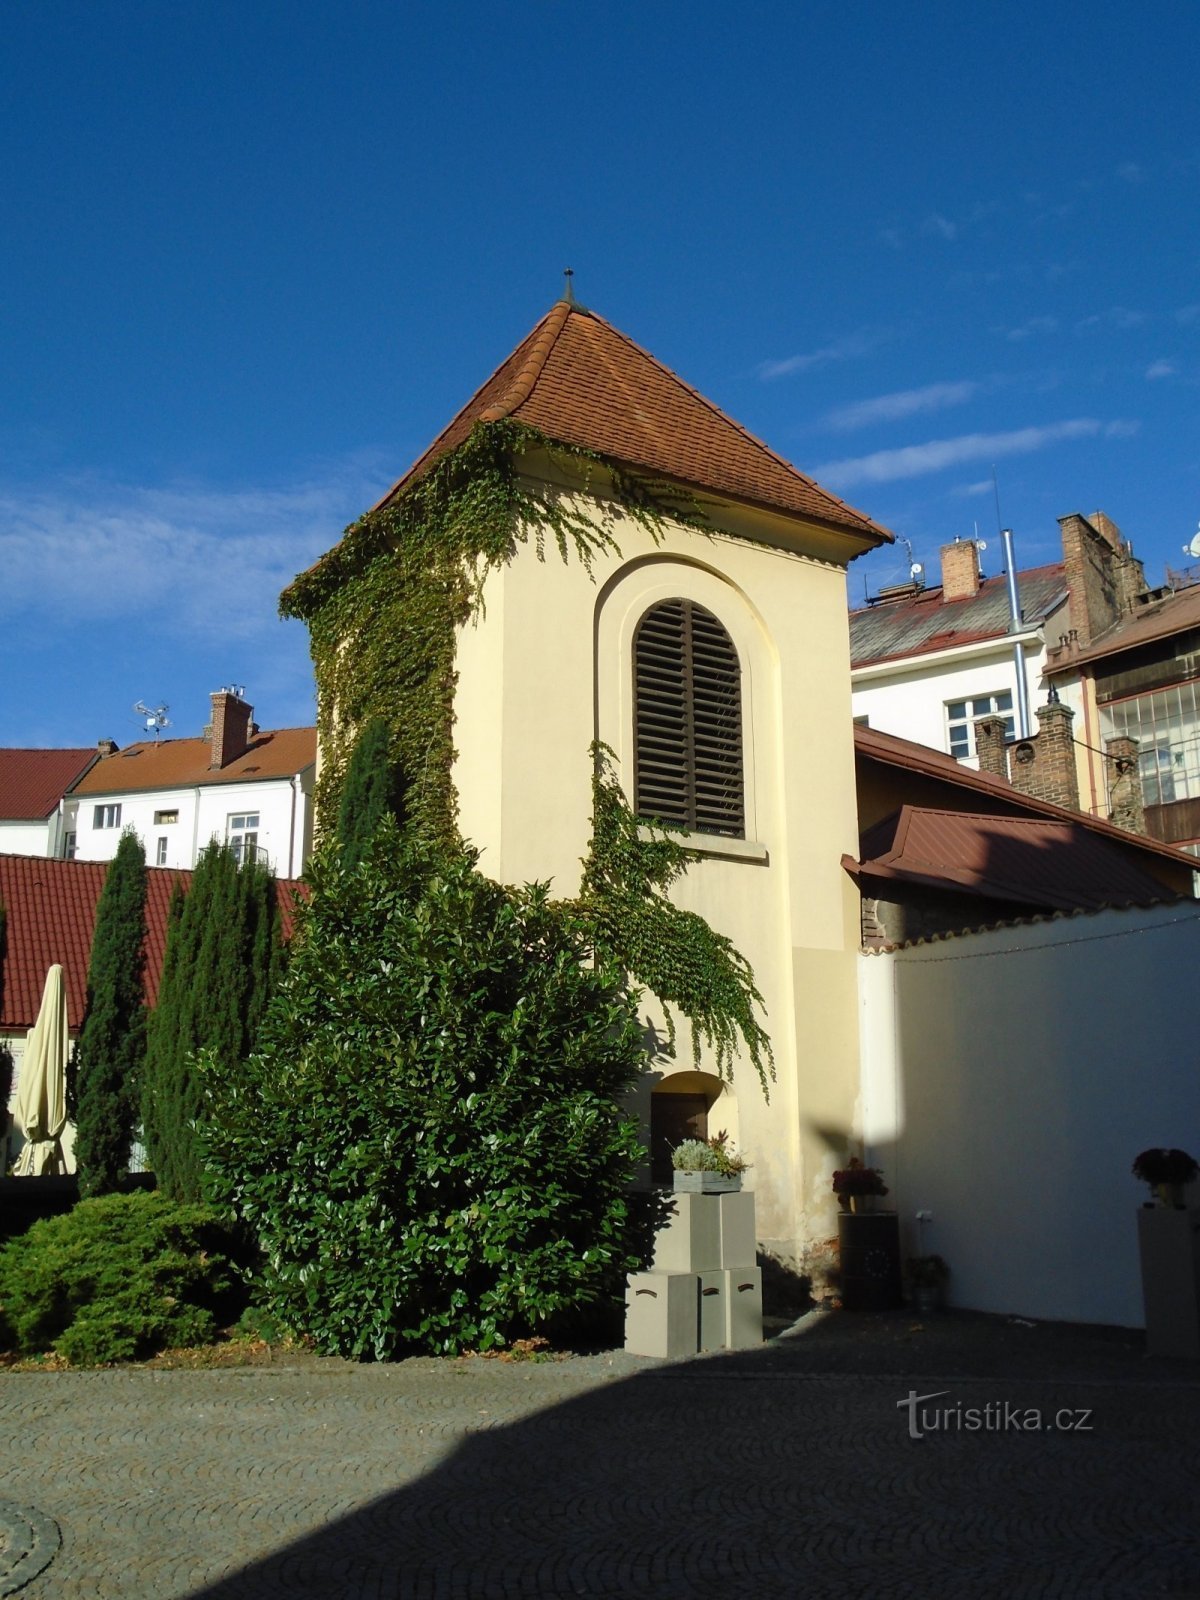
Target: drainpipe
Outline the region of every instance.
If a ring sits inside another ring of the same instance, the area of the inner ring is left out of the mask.
[[[1014,641],[1013,650],[1017,692],[1018,735],[1022,740],[1031,737],[1031,727],[1028,688],[1023,648],[1019,640]],[[1023,626],[1013,545],[1012,529],[1003,529],[1001,535],[1004,546],[1008,595],[1010,612],[1010,632],[1018,633]]]

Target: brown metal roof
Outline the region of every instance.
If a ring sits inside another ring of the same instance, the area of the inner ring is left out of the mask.
[[[851,658],[853,668],[928,653],[988,639],[1006,637],[1010,618],[1006,577],[984,579],[974,597],[945,602],[941,586],[930,587],[894,600],[883,600],[850,613]],[[1030,569],[1017,573],[1021,607],[1027,626],[1036,627],[1066,600],[1068,592],[1062,563]]]
[[[259,732],[250,742],[245,753],[218,770],[210,768],[211,744],[202,738],[140,742],[99,760],[73,792],[82,797],[291,777],[314,763],[316,758],[316,728],[300,728]]]
[[[906,805],[863,835],[855,871],[869,877],[891,878],[1052,910],[1096,909],[1109,906],[1142,906],[1172,901],[1178,898],[1132,857],[1126,834],[1120,844],[1081,825],[1081,818],[1018,818],[965,813]]]
[[[63,795],[97,758],[96,747],[59,749],[0,749],[0,821],[42,821],[53,813]]]
[[[1175,866],[1197,871],[1197,858],[1160,841],[1121,828],[1108,821],[1023,794],[1003,779],[966,767],[944,752],[868,727],[857,725],[853,729],[856,759],[876,762],[932,778],[970,792],[975,797],[989,800],[1007,811],[1069,822],[1116,841],[1128,848],[1149,853]]]
[[[7,911],[3,960],[0,966],[0,1034],[18,1033],[31,1027],[36,1019],[48,967],[57,962],[64,968],[70,1029],[77,1030],[82,1021],[96,909],[109,864],[0,854],[0,899]],[[177,880],[187,892],[192,872],[147,867],[145,992],[148,1005],[156,1003],[165,947],[169,902]],[[297,882],[277,880],[282,936],[289,940],[293,926],[293,895],[303,890]]]
[[[441,457],[462,444],[475,424],[510,417],[533,426],[547,436],[687,484],[881,541],[893,539],[889,531],[816,484],[604,319],[571,302],[559,300],[378,504],[388,504]]]
[[[1135,649],[1142,645],[1169,638],[1173,635],[1200,629],[1200,584],[1149,602],[1115,626],[1088,648],[1073,652],[1065,648],[1048,661],[1046,671],[1050,674],[1074,670],[1081,665]]]

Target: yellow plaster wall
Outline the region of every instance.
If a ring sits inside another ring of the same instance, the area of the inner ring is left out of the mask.
[[[676,891],[678,903],[701,913],[748,957],[766,1001],[778,1075],[767,1102],[751,1067],[742,1063],[713,1120],[728,1129],[752,1162],[760,1238],[790,1255],[806,1237],[831,1231],[832,1198],[817,1192],[832,1166],[817,1126],[852,1132],[859,1069],[855,957],[859,942],[856,895],[839,864],[843,852],[857,853],[857,833],[844,572],[829,533],[761,521],[768,545],[671,525],[659,545],[619,512],[614,527],[621,553],[598,560],[590,577],[574,556],[564,563],[552,545],[541,562],[529,545],[486,582],[483,613],[459,633],[455,773],[463,833],[483,850],[482,869],[508,882],[552,879],[555,894],[574,894],[590,833],[590,741],[597,737],[612,746],[628,794],[632,779],[632,642],[637,619],[659,599],[689,596],[719,616],[738,648],[743,674],[743,725],[749,854],[726,855],[713,839]],[[675,1058],[656,1057],[636,1102],[643,1116],[657,1075],[692,1069],[690,1045],[683,1037]],[[745,530],[753,521],[742,507],[727,519]]]

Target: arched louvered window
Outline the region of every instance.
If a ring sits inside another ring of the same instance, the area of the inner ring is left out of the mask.
[[[699,832],[745,837],[742,749],[740,663],[733,642],[716,616],[688,599],[675,598],[656,605],[641,618],[634,641],[635,734],[635,805],[638,816],[672,822]]]

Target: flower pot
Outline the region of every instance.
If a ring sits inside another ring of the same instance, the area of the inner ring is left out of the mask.
[[[673,1184],[675,1192],[713,1194],[729,1193],[740,1190],[742,1186],[742,1177],[740,1173],[727,1175],[709,1171],[682,1170],[676,1169],[673,1173]]]
[[[931,1315],[942,1309],[944,1301],[944,1291],[941,1283],[920,1283],[912,1285],[911,1300],[911,1308],[915,1314],[923,1316]]]
[[[898,1214],[894,1212],[875,1211],[860,1213],[843,1212],[838,1217],[842,1306],[846,1311],[875,1311],[899,1308],[902,1303]]]
[[[1138,1210],[1138,1230],[1148,1353],[1157,1356],[1200,1358],[1200,1208],[1179,1209],[1148,1205]]]

